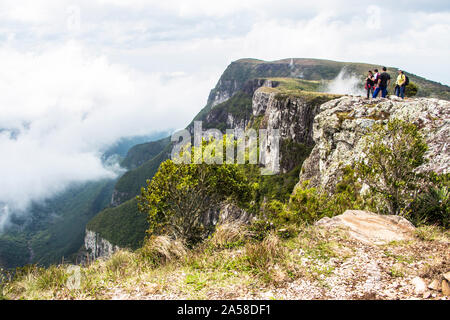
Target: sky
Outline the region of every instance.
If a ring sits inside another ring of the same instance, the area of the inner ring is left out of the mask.
[[[315,1],[283,0],[275,1],[257,0],[199,1],[89,0],[83,1],[49,0],[0,0],[0,203],[7,204],[9,208],[25,210],[31,201],[39,201],[62,191],[72,182],[92,180],[115,176],[115,172],[100,162],[101,151],[119,138],[186,126],[205,104],[210,90],[230,62],[247,57],[269,60],[297,57],[320,58],[394,66],[445,84],[450,85],[449,55],[450,51],[450,6],[448,1]]]

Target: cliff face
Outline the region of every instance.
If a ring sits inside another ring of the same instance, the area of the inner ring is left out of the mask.
[[[299,164],[295,160],[295,150],[292,150],[293,146],[302,144],[306,146],[314,146],[314,141],[312,132],[314,119],[320,109],[320,104],[337,96],[319,93],[298,93],[295,95],[284,95],[277,91],[264,87],[259,89],[254,93],[252,101],[252,108],[253,116],[261,119],[259,128],[268,129],[268,136],[271,136],[276,129],[279,130],[280,140],[280,168],[282,173],[288,172]],[[270,167],[273,167],[277,154],[273,152],[273,148],[269,140],[266,147],[267,163]]]
[[[116,251],[120,248],[119,247],[111,244],[110,242],[102,238],[101,238],[99,234],[92,231],[86,229],[84,244],[85,248],[89,254],[89,258],[91,261],[101,257],[108,257],[112,255]]]
[[[338,181],[340,169],[347,165],[352,165],[357,161],[364,158],[362,136],[376,123],[396,118],[414,123],[419,127],[429,147],[426,156],[430,161],[418,169],[422,171],[433,171],[437,173],[448,173],[450,165],[450,151],[449,146],[450,126],[450,101],[423,98],[402,100],[396,98],[386,99],[381,98],[370,101],[360,97],[345,96],[339,99],[330,101],[320,106],[320,111],[314,120],[313,129],[313,138],[316,144],[310,156],[304,163],[301,171],[299,184],[306,180],[310,181],[311,186],[320,186],[332,191]]]
[[[255,91],[252,101],[252,105],[253,115],[257,117],[263,115],[263,122],[269,130],[276,129],[280,129],[280,135],[282,139],[289,139],[309,145],[313,145],[312,129],[313,121],[315,116],[318,112],[320,107],[314,103],[310,103],[303,97],[288,96],[284,97],[280,97],[277,92],[272,92],[263,89]]]

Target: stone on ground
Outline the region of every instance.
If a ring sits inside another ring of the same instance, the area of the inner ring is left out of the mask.
[[[367,244],[372,244],[379,245],[386,244],[392,241],[398,241],[409,240],[414,237],[414,226],[408,221],[402,217],[393,215],[379,215],[368,211],[354,210],[346,210],[343,214],[330,218],[326,217],[316,222],[316,225],[327,227],[341,227],[346,229],[350,237]]]
[[[421,295],[425,293],[427,287],[425,282],[422,278],[418,277],[414,277],[411,282],[414,286],[414,293],[417,295]]]

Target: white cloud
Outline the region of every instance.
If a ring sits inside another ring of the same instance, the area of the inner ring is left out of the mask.
[[[73,182],[92,180],[114,176],[113,172],[102,166],[99,150],[121,137],[147,133],[187,125],[195,111],[200,109],[214,80],[201,74],[188,75],[182,72],[143,74],[126,67],[110,63],[106,57],[89,54],[82,46],[73,41],[38,53],[22,53],[10,48],[0,48],[0,68],[4,76],[0,77],[0,128],[7,129],[0,133],[0,203],[7,203],[10,209],[24,209],[31,201],[46,198],[62,190]]]

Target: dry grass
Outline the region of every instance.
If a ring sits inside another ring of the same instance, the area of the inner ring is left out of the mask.
[[[426,241],[437,241],[445,243],[450,243],[450,230],[443,230],[440,228],[435,226],[429,225],[427,226],[422,226],[416,229],[415,234],[419,239]]]
[[[186,256],[187,252],[186,246],[179,240],[174,240],[167,236],[154,236],[156,237],[151,237],[140,251],[140,252],[143,257],[149,258],[156,264],[166,264],[166,263],[178,260]]]
[[[285,254],[285,248],[276,234],[270,233],[261,243],[249,243],[245,248],[246,257],[248,262],[250,266],[261,271],[267,271],[267,269],[277,261],[282,259]]]
[[[233,247],[238,246],[244,243],[245,239],[251,235],[249,231],[246,226],[242,223],[238,221],[234,221],[219,225],[216,230],[211,239],[210,242],[214,247],[219,248],[229,248]]]

